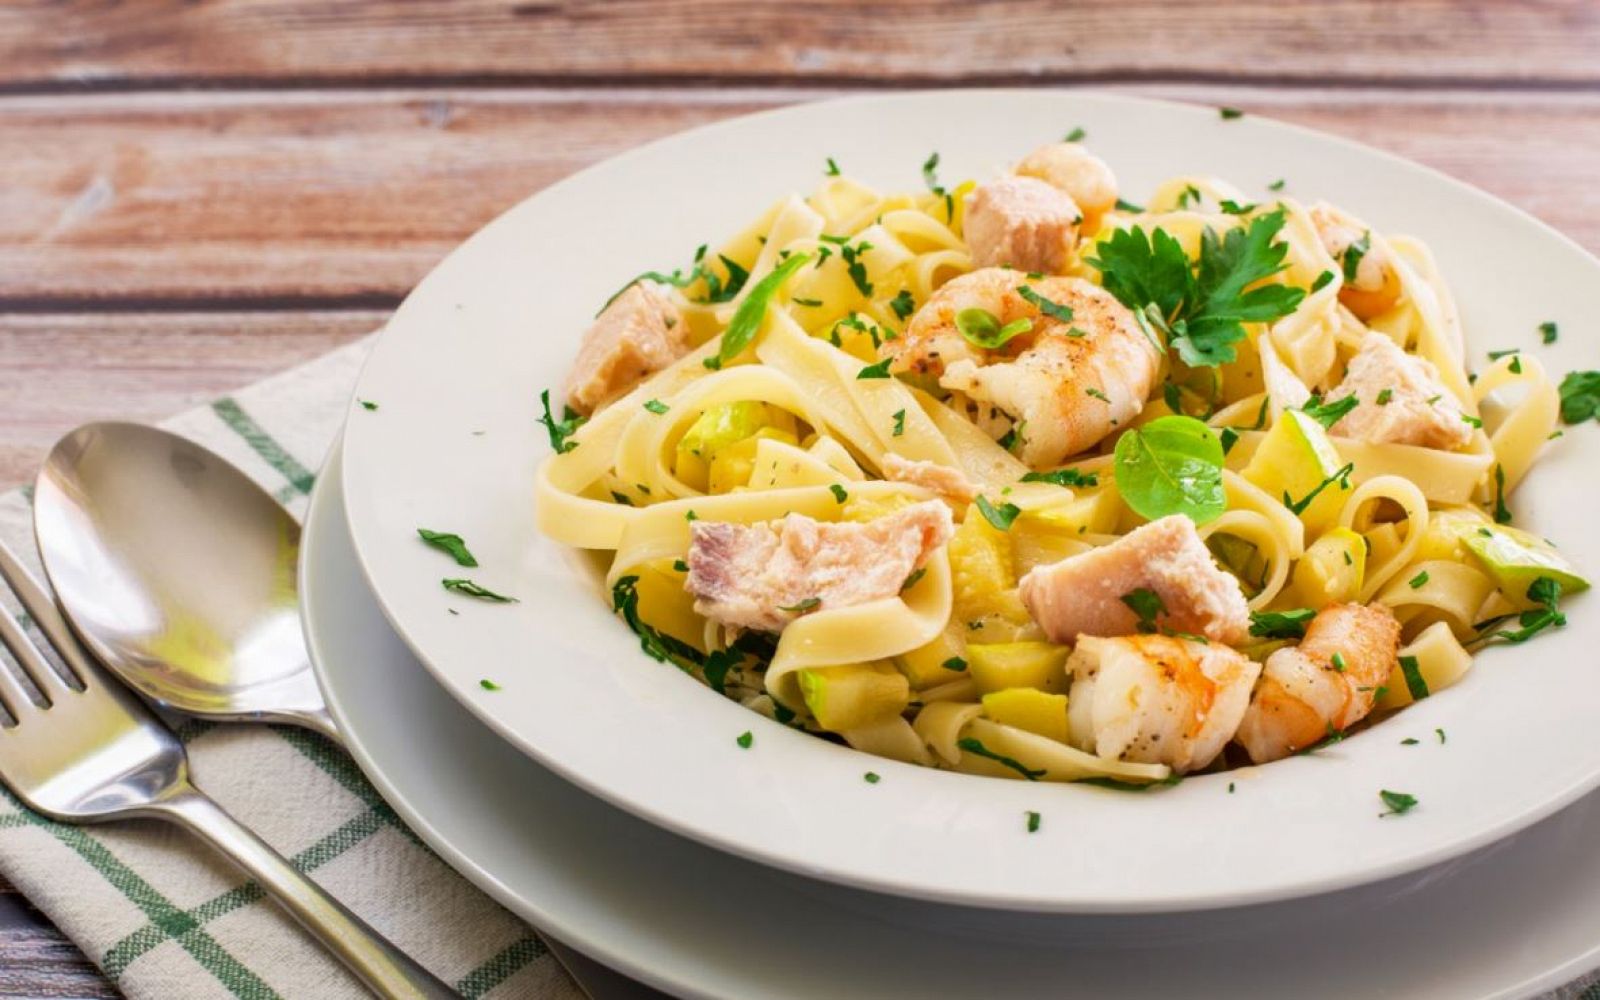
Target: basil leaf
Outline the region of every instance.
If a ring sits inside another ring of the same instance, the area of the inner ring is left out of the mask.
[[[1203,422],[1189,416],[1165,416],[1123,434],[1117,441],[1114,456],[1114,477],[1117,490],[1129,507],[1140,515],[1152,520],[1172,514],[1183,514],[1202,525],[1221,515],[1227,506],[1222,481],[1223,453],[1219,439]]]
[[[717,354],[704,360],[705,367],[715,370],[736,357],[745,350],[754,339],[766,314],[767,308],[773,296],[786,280],[810,258],[809,254],[791,254],[772,271],[753,286],[746,297],[740,304],[722,337]]]
[[[477,567],[479,563],[466,546],[463,539],[457,534],[432,531],[428,529],[418,528],[418,534],[424,542],[447,553],[462,567]]]

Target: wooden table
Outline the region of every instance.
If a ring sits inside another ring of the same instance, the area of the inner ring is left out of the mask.
[[[459,240],[519,198],[584,165],[659,136],[729,115],[851,91],[956,85],[1097,87],[1244,109],[1349,136],[1441,168],[1535,213],[1595,251],[1600,241],[1600,4],[1556,1],[1320,0],[1316,2],[1143,0],[1102,3],[811,0],[613,0],[609,2],[446,0],[10,1],[0,11],[0,487],[25,481],[58,434],[91,418],[155,419],[331,349],[378,326],[418,277]],[[115,990],[18,897],[0,895],[0,996],[115,996]]]

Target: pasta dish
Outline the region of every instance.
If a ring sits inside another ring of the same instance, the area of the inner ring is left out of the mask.
[[[785,197],[717,249],[699,248],[688,270],[642,274],[602,305],[583,338],[557,410],[543,397],[552,454],[538,469],[537,514],[541,531],[570,546],[612,552],[607,584],[613,608],[649,653],[769,719],[894,760],[996,777],[1141,786],[1311,751],[1461,681],[1484,643],[1521,642],[1565,621],[1558,602],[1588,584],[1548,540],[1514,525],[1508,500],[1558,427],[1564,395],[1531,352],[1498,352],[1472,374],[1451,292],[1422,241],[1378,232],[1340,207],[1292,198],[1278,181],[1257,201],[1220,179],[1183,175],[1161,184],[1140,206],[1124,199],[1111,169],[1072,138],[1039,148],[991,181],[941,184],[936,154],[924,165],[925,189],[886,195],[844,175],[832,161],[813,193]]]

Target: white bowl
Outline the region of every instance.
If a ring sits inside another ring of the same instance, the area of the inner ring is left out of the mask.
[[[421,283],[387,326],[355,393],[380,407],[370,412],[353,404],[344,455],[347,514],[363,568],[389,620],[443,685],[506,739],[581,786],[657,824],[753,859],[859,887],[972,905],[1056,912],[1143,912],[1224,906],[1326,891],[1412,870],[1508,835],[1600,784],[1600,674],[1586,645],[1598,637],[1583,595],[1570,603],[1571,625],[1524,647],[1489,649],[1465,681],[1322,753],[1137,795],[1081,786],[1002,781],[907,766],[863,755],[766,721],[640,652],[636,638],[610,613],[593,560],[540,537],[531,518],[533,468],[549,451],[537,421],[539,390],[557,385],[597,304],[635,272],[685,264],[695,245],[728,236],[782,193],[811,188],[829,155],[853,175],[884,188],[916,188],[926,154],[939,150],[945,179],[986,176],[1034,146],[1081,126],[1135,201],[1174,173],[1215,173],[1262,197],[1278,177],[1300,198],[1328,197],[1385,231],[1426,238],[1457,291],[1473,358],[1490,348],[1529,347],[1555,371],[1588,365],[1582,332],[1600,327],[1600,262],[1531,217],[1437,173],[1354,144],[1253,117],[1226,122],[1213,110],[1080,92],[964,91],[866,97],[794,107],[716,124],[652,144],[591,168],[528,199],[473,236]],[[1578,428],[1557,443],[1516,498],[1517,523],[1553,537],[1580,566],[1600,569],[1600,529],[1582,516],[1600,449],[1592,431]],[[417,527],[462,533],[484,567],[466,572],[416,540]],[[439,579],[460,574],[522,600],[509,606],[471,602],[444,592]],[[1381,819],[1380,788],[1414,793],[1422,803],[1406,816]],[[1559,320],[1566,337],[1553,347],[1536,346],[1541,321]],[[1025,811],[1044,815],[1039,833],[1025,832]],[[742,751],[734,739],[748,729],[755,745]]]

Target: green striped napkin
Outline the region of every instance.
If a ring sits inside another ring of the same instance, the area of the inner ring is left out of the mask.
[[[367,997],[367,992],[259,890],[190,836],[168,825],[144,822],[80,828],[49,822],[0,791],[0,871],[55,923],[133,1000],[234,997],[250,1000]],[[576,998],[582,995],[531,929],[466,882],[424,846],[374,790],[344,753],[317,735],[287,727],[176,722],[189,751],[196,783],[322,885],[467,997]],[[317,467],[341,423],[367,342],[361,342],[167,423],[246,469],[297,514],[303,512]],[[0,539],[37,568],[31,530],[30,489],[0,496]],[[5,610],[27,621],[7,590],[0,598]]]

